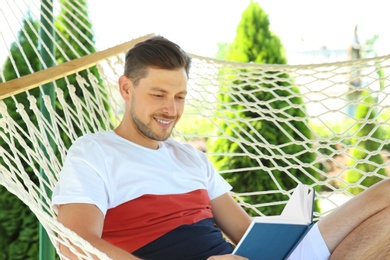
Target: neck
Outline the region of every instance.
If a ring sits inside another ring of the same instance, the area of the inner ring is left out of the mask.
[[[157,150],[159,146],[159,142],[155,140],[152,140],[144,136],[139,135],[136,130],[130,127],[127,126],[126,127],[122,121],[121,123],[114,131],[117,135],[132,142],[136,144],[150,149]]]

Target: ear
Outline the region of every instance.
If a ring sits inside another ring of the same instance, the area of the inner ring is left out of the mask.
[[[120,76],[118,81],[119,89],[120,92],[122,97],[125,101],[130,99],[131,94],[133,85],[132,82],[127,76],[123,75],[121,76]]]

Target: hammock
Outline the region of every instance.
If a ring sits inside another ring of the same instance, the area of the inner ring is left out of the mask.
[[[229,180],[243,178],[249,174],[260,176],[272,189],[234,191],[233,195],[242,206],[257,215],[266,215],[267,209],[285,204],[296,184],[303,181],[317,190],[316,201],[328,207],[319,207],[315,214],[317,220],[340,204],[339,197],[348,198],[389,175],[390,91],[389,76],[390,56],[386,56],[334,63],[297,65],[248,64],[218,60],[191,54],[193,60],[188,87],[189,91],[184,114],[171,137],[183,142],[189,142],[206,153],[219,172]],[[69,5],[62,5],[57,22],[62,20],[62,30],[56,29],[59,37],[54,44],[60,54],[56,57],[51,56],[45,61],[35,43],[34,35],[39,38],[39,32],[26,14],[21,25],[25,41],[15,40],[13,47],[21,54],[22,60],[18,60],[9,47],[9,65],[17,79],[7,79],[6,75],[10,70],[1,72],[0,97],[0,153],[1,167],[0,184],[24,202],[36,216],[48,234],[59,255],[58,246],[62,244],[72,247],[80,259],[90,259],[92,254],[102,259],[109,258],[74,233],[56,221],[56,213],[50,206],[51,194],[70,144],[78,137],[86,133],[114,129],[123,115],[123,107],[117,87],[117,79],[123,71],[124,53],[138,42],[151,36],[147,35],[101,51],[91,50],[85,47],[89,41],[87,29],[80,31],[80,16],[86,11],[81,8],[79,14],[70,12],[84,1],[69,1]],[[44,64],[42,70],[34,68],[35,59]],[[20,63],[27,65],[28,73],[21,73]],[[274,195],[281,195],[279,200],[262,199]],[[239,167],[234,163],[238,160],[243,160]],[[5,11],[2,18],[9,20]],[[33,51],[28,53],[26,45]],[[31,58],[31,52],[36,59]]]

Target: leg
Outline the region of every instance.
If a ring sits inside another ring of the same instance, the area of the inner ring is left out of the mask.
[[[375,225],[378,220],[387,221],[387,225],[389,224],[390,212],[390,179],[378,183],[360,194],[332,212],[332,213],[321,219],[318,223],[320,231],[330,252],[333,253],[340,244],[338,251],[342,249],[341,243],[348,237],[344,246],[346,246],[351,243],[355,243],[354,240],[359,240],[361,236],[361,233],[367,233],[367,237],[373,234],[378,237],[377,240],[382,240],[381,235],[388,235],[386,242],[387,242],[389,237],[388,232],[382,227]],[[357,248],[363,251],[380,242],[374,240],[369,237],[365,243],[363,248]],[[375,229],[376,227],[378,234],[370,230],[371,228]],[[390,244],[385,246],[390,248]],[[352,249],[344,248],[347,250],[354,250]],[[354,235],[360,235],[357,237]]]
[[[390,248],[389,244],[390,236],[390,208],[388,207],[365,221],[354,230],[337,246],[330,259],[349,259],[353,260],[362,259],[390,259]]]

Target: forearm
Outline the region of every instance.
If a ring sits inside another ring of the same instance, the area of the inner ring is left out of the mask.
[[[113,245],[110,243],[98,237],[84,237],[84,239],[88,241],[91,245],[100,251],[104,253],[110,258],[114,260],[133,260],[140,259],[126,251]],[[66,246],[61,244],[60,247],[60,253],[70,259],[79,259],[76,254],[71,251],[71,249]],[[84,255],[83,250],[77,247],[73,246],[74,247],[73,251],[75,251],[76,250],[78,254]],[[94,259],[99,260],[98,256],[94,256]]]
[[[251,222],[251,219],[248,215],[233,199],[228,193],[227,193],[211,201],[213,213],[216,223],[223,232],[234,244],[238,243],[244,234]]]
[[[100,251],[104,253],[113,260],[122,259],[126,260],[139,259],[128,252],[106,241],[101,238],[104,222],[104,216],[100,210],[96,206],[91,204],[74,203],[72,204],[66,204],[60,205],[58,215],[58,221],[68,228],[73,231]],[[85,255],[85,252],[80,248],[75,247],[73,251],[65,245],[61,245],[60,248],[61,254],[70,259],[81,259],[75,254]],[[95,259],[100,259],[96,256],[94,256]]]

